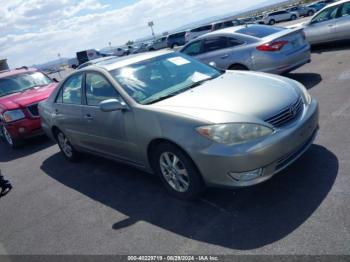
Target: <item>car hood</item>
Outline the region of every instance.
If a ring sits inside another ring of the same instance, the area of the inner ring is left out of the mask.
[[[2,110],[9,110],[16,109],[20,107],[25,107],[31,104],[39,102],[43,100],[47,99],[57,85],[57,83],[52,83],[48,85],[41,87],[36,87],[32,89],[27,90],[21,93],[17,93],[2,97],[0,97],[0,108],[2,108]]]
[[[178,95],[153,104],[160,109],[174,112],[214,123],[218,123],[228,121],[262,121],[272,116],[293,103],[301,96],[300,90],[295,82],[284,77],[262,73],[237,71],[228,71],[221,76],[215,79],[205,82],[201,85]]]

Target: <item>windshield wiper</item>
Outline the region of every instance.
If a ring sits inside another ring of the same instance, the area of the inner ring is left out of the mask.
[[[181,92],[179,91],[175,92],[165,95],[161,96],[158,98],[149,102],[145,103],[145,105],[147,105],[155,103],[166,99],[171,97],[175,96],[180,93],[184,90],[182,88]]]

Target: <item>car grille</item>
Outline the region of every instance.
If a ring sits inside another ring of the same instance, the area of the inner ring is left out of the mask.
[[[295,102],[275,115],[265,120],[265,122],[269,123],[275,127],[280,127],[285,125],[291,122],[299,116],[303,110],[303,101],[301,97],[299,97],[299,99]]]
[[[38,104],[33,104],[27,107],[27,108],[29,112],[31,115],[31,116],[36,117],[40,116],[39,115],[38,108]]]

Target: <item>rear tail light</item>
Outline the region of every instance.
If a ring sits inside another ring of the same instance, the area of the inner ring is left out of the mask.
[[[287,43],[288,45],[288,41],[276,41],[274,42],[266,43],[262,45],[256,47],[257,50],[262,51],[267,51],[271,52],[276,51],[280,51]]]

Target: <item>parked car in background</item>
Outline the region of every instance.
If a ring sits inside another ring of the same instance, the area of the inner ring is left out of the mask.
[[[203,26],[197,27],[186,31],[185,36],[185,42],[188,42],[198,37],[199,36],[209,32],[212,31],[212,25],[205,25]]]
[[[160,38],[159,38],[154,41],[151,42],[147,47],[149,51],[152,51],[162,49],[167,47],[167,37],[165,36]]]
[[[245,17],[247,18],[243,18],[242,20],[244,23],[245,24],[254,24],[258,21],[254,18],[256,17]]]
[[[88,49],[90,50],[85,50],[77,52],[76,55],[77,60],[79,65],[91,60],[105,56],[105,55],[101,53],[95,49]]]
[[[319,11],[327,5],[323,3],[322,3],[316,3],[308,5],[309,8],[312,8],[316,10],[317,13]]]
[[[211,24],[211,31],[214,31],[225,28],[236,26],[239,24],[234,21],[230,20],[226,21],[221,21],[215,22]]]
[[[174,34],[169,34],[167,37],[167,47],[172,48],[176,47],[177,46],[181,46],[185,44],[185,37],[186,31],[181,31],[183,32],[172,33]]]
[[[317,133],[318,127],[318,102],[310,96],[303,85],[291,79],[254,72],[219,71],[185,55],[176,52],[156,51],[123,58],[105,61],[76,72],[66,79],[52,94],[48,100],[40,103],[39,110],[42,120],[42,125],[47,134],[57,142],[64,156],[71,161],[76,160],[80,152],[87,152],[117,160],[158,175],[169,192],[175,196],[184,199],[190,199],[199,196],[206,186],[246,187],[266,181],[298,159],[311,145]]]
[[[180,52],[194,57],[204,63],[209,64],[214,61],[216,66],[222,69],[251,70],[280,74],[290,71],[310,62],[310,46],[305,39],[302,29],[287,29],[263,25],[248,25],[229,28],[216,31],[202,36],[186,44],[180,51]]]
[[[110,47],[102,48],[99,53],[102,55],[99,57],[105,56],[123,56],[128,54],[128,47],[124,47],[120,46],[121,47]],[[98,57],[94,58],[94,59],[98,58]],[[93,59],[88,59],[91,60]]]
[[[309,6],[294,6],[296,7],[292,7],[287,10],[287,11],[292,12],[297,12],[299,16],[313,16],[317,11],[317,10]]]
[[[57,86],[57,80],[52,80],[46,75],[34,68],[21,67],[17,69],[4,71],[0,72],[0,133],[8,145],[14,148],[21,144],[25,139],[44,134],[41,128],[41,122],[38,111],[38,103],[46,99]]]
[[[78,70],[86,67],[90,65],[91,65],[104,61],[116,58],[116,56],[109,56],[105,57],[99,58],[92,60],[91,60],[83,64],[82,64],[76,68]]]
[[[278,11],[266,14],[263,19],[263,20],[265,24],[274,25],[275,23],[285,21],[298,19],[299,15],[297,12],[291,12],[285,11],[281,10],[283,11]]]
[[[148,51],[148,45],[151,43],[143,43],[135,45],[134,44],[133,50],[132,48],[131,54],[135,54],[144,52]]]
[[[331,4],[327,6],[318,13],[308,22],[303,25],[303,27],[307,40],[312,44],[316,44],[350,39],[350,0],[341,1]]]

